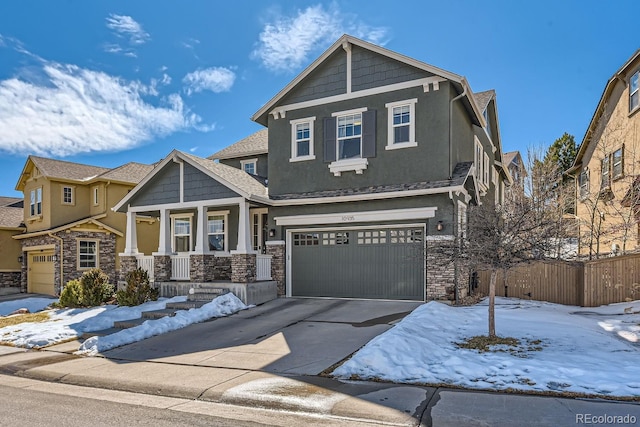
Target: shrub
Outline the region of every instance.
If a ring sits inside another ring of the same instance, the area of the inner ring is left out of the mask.
[[[108,283],[109,277],[100,270],[96,268],[87,271],[78,279],[68,281],[61,293],[59,301],[56,305],[58,307],[70,307],[74,308],[81,307],[89,307],[101,305],[113,297],[114,287]]]
[[[55,305],[59,307],[82,307],[82,286],[79,279],[75,279],[68,282],[64,287],[61,293],[59,300]]]
[[[96,306],[108,301],[113,296],[114,288],[109,282],[109,277],[98,268],[94,268],[85,272],[80,279],[82,286],[82,303],[86,306]]]
[[[139,305],[145,302],[158,299],[158,290],[153,288],[150,284],[148,272],[140,267],[126,274],[125,281],[126,279],[127,284],[125,289],[117,291],[116,298],[118,305],[125,306],[134,306]]]

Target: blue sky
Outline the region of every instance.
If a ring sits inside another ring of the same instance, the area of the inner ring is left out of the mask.
[[[547,145],[567,131],[580,142],[608,78],[640,47],[637,31],[640,9],[636,0],[619,0],[609,5],[599,1],[476,1],[470,0],[389,2],[380,0],[358,1],[244,1],[224,2],[196,0],[185,2],[160,0],[32,1],[0,1],[0,195],[21,196],[14,188],[29,153],[112,168],[129,161],[149,163],[159,160],[174,148],[205,157],[261,128],[249,118],[344,32],[466,77],[474,91],[496,89],[504,151],[525,150],[532,145]]]

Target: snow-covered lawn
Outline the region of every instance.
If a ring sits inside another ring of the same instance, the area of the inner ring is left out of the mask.
[[[582,393],[612,396],[640,396],[640,301],[616,304],[595,308],[584,308],[508,298],[497,298],[496,315],[497,334],[504,337],[513,337],[521,340],[517,348],[502,346],[486,353],[461,348],[456,345],[471,337],[487,334],[487,301],[471,307],[453,307],[433,301],[418,308],[394,327],[371,341],[333,373],[336,377],[369,379],[377,378],[394,382],[444,384],[483,389],[510,389]]]
[[[180,296],[169,299],[161,299],[133,307],[123,307],[108,305],[86,309],[62,309],[50,310],[50,320],[38,323],[24,323],[0,328],[0,342],[18,347],[39,348],[77,338],[84,333],[111,328],[115,321],[139,318],[142,312],[163,309],[168,302],[186,301],[186,297]],[[134,342],[156,335],[181,328],[193,323],[201,322],[210,318],[225,316],[247,308],[237,297],[230,293],[219,297],[200,308],[186,311],[180,311],[173,317],[147,321],[141,325],[108,336],[91,338],[85,341],[79,350],[84,354],[92,355],[100,351]],[[44,298],[28,298],[20,300],[0,303],[0,313],[10,313],[19,308],[26,307],[32,312],[40,310],[56,300],[48,298],[48,303],[33,300],[47,300]]]

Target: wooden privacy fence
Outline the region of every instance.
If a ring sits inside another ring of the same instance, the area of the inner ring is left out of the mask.
[[[496,283],[496,295],[544,301],[568,305],[595,306],[640,299],[640,254],[627,255],[584,262],[565,262],[561,261],[545,262],[536,262],[519,266],[506,271],[506,279],[503,271],[498,272]],[[478,293],[489,294],[490,271],[478,271]]]

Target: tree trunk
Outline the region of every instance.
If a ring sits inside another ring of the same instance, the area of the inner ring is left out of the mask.
[[[497,269],[493,268],[491,272],[490,280],[489,293],[489,311],[488,315],[489,323],[489,337],[496,337],[495,326],[495,297],[496,289],[497,273]]]

